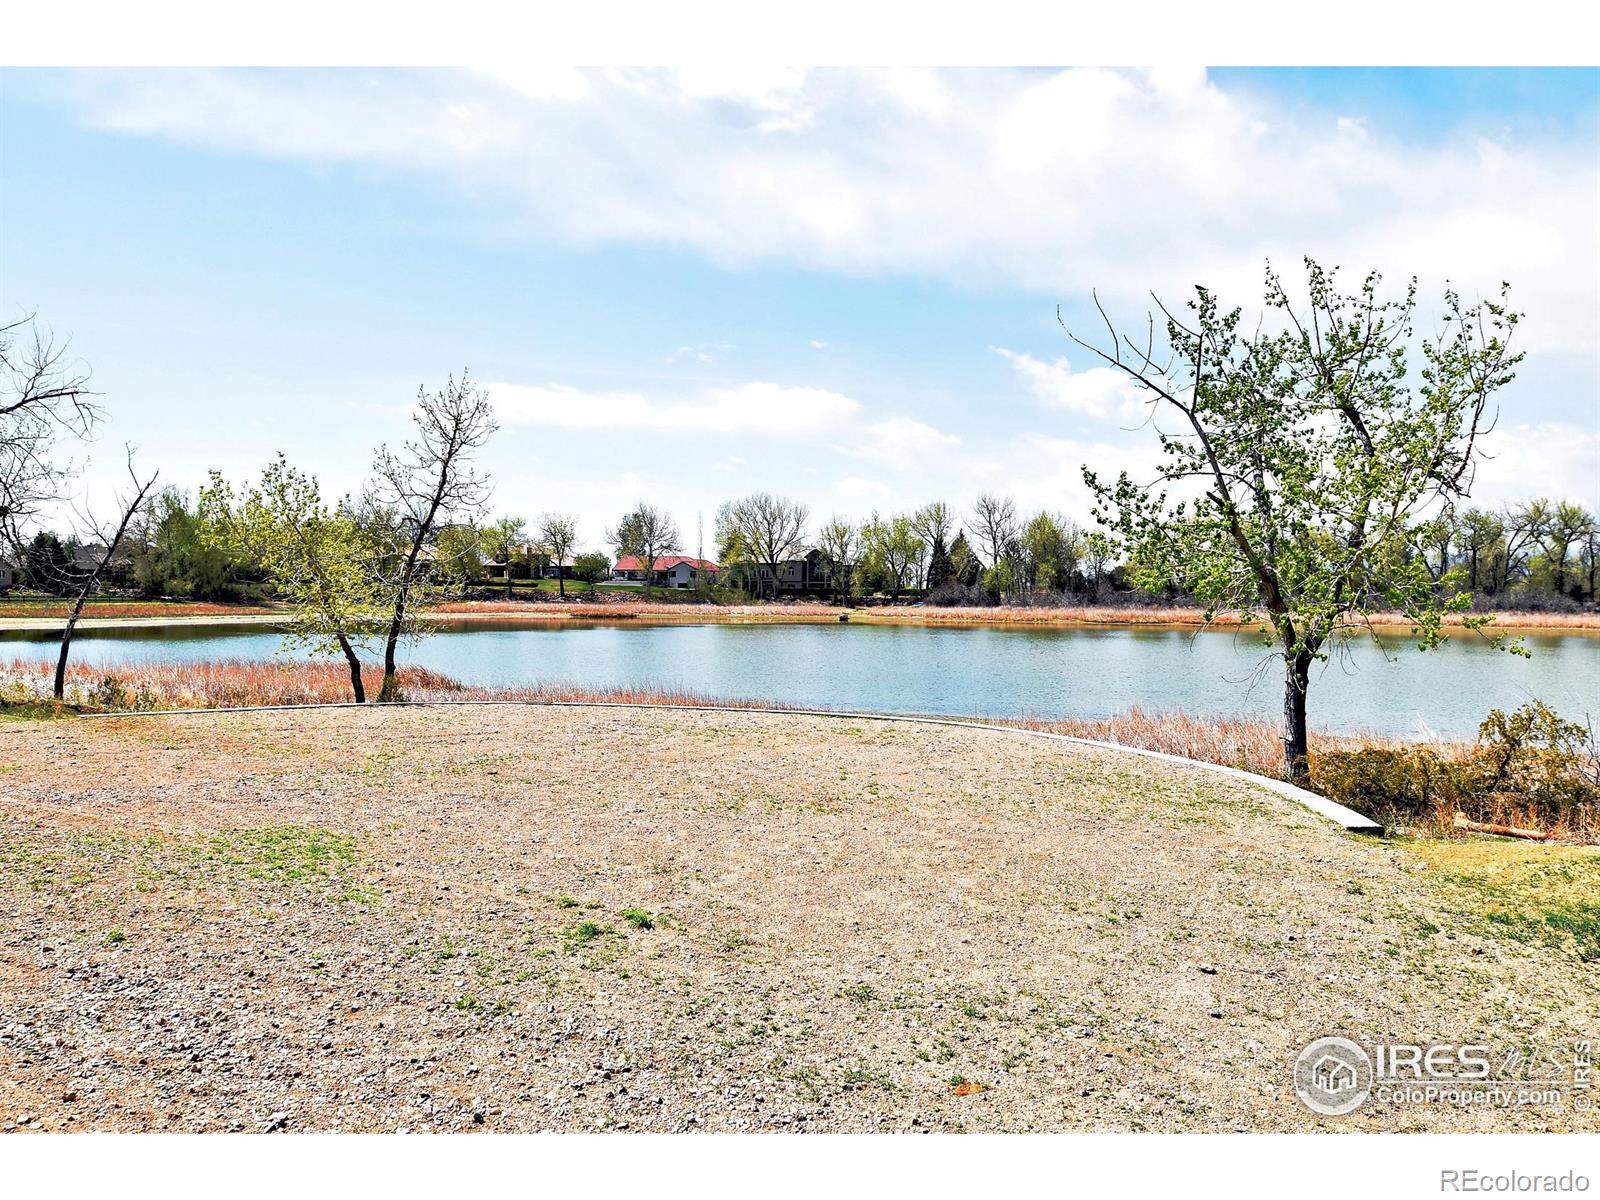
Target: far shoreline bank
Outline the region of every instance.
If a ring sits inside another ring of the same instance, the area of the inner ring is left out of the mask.
[[[634,601],[575,600],[564,602],[475,601],[446,603],[421,615],[431,623],[473,625],[481,622],[532,628],[568,624],[808,624],[913,625],[947,628],[971,627],[1186,630],[1237,634],[1259,628],[1225,617],[1206,624],[1201,608],[1125,606],[950,608],[895,606],[848,607],[816,604],[766,604],[729,605]],[[85,615],[76,627],[82,633],[173,628],[278,629],[286,614],[268,611],[186,613],[176,604],[171,612],[139,616]],[[1600,613],[1550,613],[1510,611],[1493,615],[1492,631],[1511,635],[1600,635]],[[63,615],[8,616],[0,600],[0,633],[59,634],[65,622]],[[1401,613],[1372,615],[1369,623],[1380,631],[1408,631],[1414,624]],[[1466,632],[1460,615],[1446,618],[1445,629]]]

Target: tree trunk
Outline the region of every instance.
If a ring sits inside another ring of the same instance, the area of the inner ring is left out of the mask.
[[[347,637],[342,632],[338,634],[338,642],[348,662],[354,699],[356,703],[365,703],[366,699],[361,671],[361,663]]]
[[[558,589],[558,593],[561,599],[564,599],[565,594],[564,589],[564,574],[559,563],[557,567]]]
[[[1286,664],[1284,707],[1285,729],[1283,740],[1286,777],[1290,783],[1304,788],[1311,785],[1309,762],[1306,702],[1310,670],[1313,659],[1309,653],[1302,652],[1291,657]]]
[[[53,686],[53,696],[58,701],[64,700],[64,685],[71,641],[75,627],[79,619],[87,598],[88,588],[84,589],[76,599],[62,633]]]
[[[158,476],[159,471],[142,484],[133,476],[137,489],[132,500],[124,511],[114,536],[110,538],[104,553],[80,588],[63,631],[53,687],[54,698],[58,701],[64,699],[64,686],[71,639],[88,597],[114,557],[133,519]],[[133,475],[132,454],[129,450],[129,474]]]

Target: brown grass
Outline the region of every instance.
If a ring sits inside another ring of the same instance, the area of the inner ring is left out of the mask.
[[[209,616],[243,614],[268,614],[276,610],[259,605],[180,601],[132,601],[107,600],[87,602],[82,614],[83,619],[140,618],[183,616]],[[66,618],[70,613],[72,601],[60,599],[24,598],[20,599],[0,599],[0,618]]]
[[[650,601],[627,596],[613,599],[528,601],[453,601],[431,606],[428,613],[455,616],[490,615],[513,615],[535,620],[556,620],[572,618],[623,620],[641,617],[672,617],[695,621],[781,621],[790,619],[835,618],[842,610],[832,606],[812,603],[723,605],[708,603]]]
[[[196,663],[150,663],[68,664],[69,701],[86,708],[117,707],[106,703],[108,690],[128,695],[128,704],[143,708],[208,708],[339,703],[352,699],[347,668],[339,661],[220,660]],[[992,722],[1164,752],[1277,777],[1282,775],[1281,730],[1270,721],[1202,718],[1182,712],[1150,713],[1138,707],[1112,718],[1055,720],[998,718]],[[708,705],[749,708],[795,708],[799,706],[767,700],[726,699],[684,689],[597,688],[560,683],[493,689],[465,685],[439,672],[408,666],[399,673],[407,697],[418,701],[484,700]],[[0,665],[0,696],[17,702],[48,697],[53,676],[52,663],[16,659]],[[1312,754],[1374,746],[1400,747],[1404,742],[1368,733],[1346,736],[1313,734]],[[377,694],[382,671],[371,665],[362,674],[369,695]],[[107,679],[117,681],[114,689],[105,688]]]
[[[350,703],[352,696],[347,668],[338,661],[223,660],[197,663],[149,663],[69,664],[66,708],[79,711],[208,709]],[[1136,706],[1126,713],[1099,719],[975,718],[993,723],[1152,750],[1277,778],[1284,777],[1281,731],[1275,723],[1261,720],[1199,717],[1184,712],[1150,713]],[[714,706],[734,708],[797,709],[803,706],[758,699],[728,699],[679,688],[598,688],[560,683],[498,689],[471,687],[427,668],[405,667],[399,675],[407,699],[418,702],[499,701],[503,702]],[[59,715],[51,708],[52,662],[13,659],[0,665],[0,711],[9,705],[26,716]],[[1311,756],[1375,747],[1398,749],[1416,744],[1368,732],[1347,735],[1311,734]],[[1494,822],[1537,828],[1540,824],[1517,796],[1495,796],[1492,811],[1477,815]],[[1414,827],[1412,832],[1454,837],[1452,805]],[[1469,742],[1430,743],[1430,748],[1447,759],[1465,760],[1473,750]],[[377,696],[382,670],[368,665],[362,676],[369,697]],[[1550,828],[1558,836],[1593,840],[1593,829]]]
[[[428,611],[443,615],[515,615],[535,620],[575,618],[623,620],[641,617],[670,617],[696,621],[739,622],[831,620],[846,612],[853,623],[874,624],[1087,626],[1171,626],[1193,628],[1203,625],[1203,610],[1192,606],[1104,605],[1062,607],[1022,606],[872,606],[848,609],[828,603],[808,602],[725,605],[687,601],[661,601],[611,594],[580,600],[453,601],[434,606]],[[1495,614],[1495,624],[1506,629],[1600,629],[1600,613],[1506,612]],[[1414,623],[1402,613],[1380,613],[1370,616],[1371,625],[1382,628],[1409,628]],[[1238,629],[1247,627],[1236,614],[1220,614],[1210,623],[1214,629]],[[1447,627],[1461,628],[1465,617],[1457,613],[1444,619]]]
[[[1204,610],[1189,606],[1102,606],[1060,607],[1006,606],[972,606],[897,608],[872,608],[852,613],[852,619],[867,622],[910,622],[935,624],[1103,625],[1124,626],[1167,626],[1198,627],[1204,624]],[[1508,628],[1600,629],[1600,613],[1507,612],[1469,616],[1493,615],[1497,626]],[[1413,628],[1414,622],[1403,613],[1374,613],[1368,619],[1373,626],[1383,628]],[[1215,616],[1210,626],[1221,630],[1260,627],[1260,623],[1245,623],[1237,614],[1227,613]],[[1461,628],[1465,618],[1460,614],[1451,614],[1444,619],[1446,627]]]
[[[1148,713],[1136,706],[1128,712],[1110,718],[1057,720],[1020,719],[1005,722],[1023,727],[1157,751],[1236,768],[1275,778],[1284,777],[1282,730],[1276,723],[1262,720],[1197,717],[1184,712]],[[1370,747],[1400,747],[1411,743],[1369,732],[1347,735],[1313,733],[1310,738],[1311,755]],[[1442,754],[1466,753],[1466,744],[1444,743],[1435,746]]]
[[[68,664],[67,704],[88,711],[115,709],[196,709],[346,703],[353,699],[347,667],[339,661],[220,660],[196,663],[146,663]],[[478,700],[584,703],[682,704],[753,708],[788,708],[793,706],[767,701],[717,699],[682,689],[594,688],[555,684],[502,689],[469,687],[443,674],[420,667],[404,667],[398,674],[407,698],[424,702]],[[15,659],[0,665],[0,703],[32,704],[50,697],[54,663]],[[363,683],[370,699],[377,694],[383,676],[380,668],[372,664],[363,669]]]

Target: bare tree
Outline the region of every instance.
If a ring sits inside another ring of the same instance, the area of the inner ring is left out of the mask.
[[[972,519],[967,528],[986,555],[990,567],[998,566],[1009,545],[1019,533],[1015,504],[1011,498],[984,493],[975,500]]]
[[[827,561],[832,588],[837,601],[846,601],[850,598],[852,574],[860,554],[860,539],[857,527],[846,518],[835,516],[822,526],[818,535],[818,546]]]
[[[950,541],[950,535],[955,526],[955,517],[948,504],[942,501],[933,501],[917,510],[910,518],[913,531],[926,547],[926,552],[917,565],[918,586],[928,586],[932,583],[927,577],[928,568],[927,553],[931,553],[936,547],[947,548]]]
[[[616,530],[607,532],[607,540],[616,546],[619,558],[632,555],[640,560],[644,576],[645,595],[650,593],[656,559],[664,554],[679,550],[681,539],[675,524],[666,512],[641,501],[634,509],[623,517]]]
[[[88,532],[102,548],[85,567],[72,566],[76,585],[72,606],[63,630],[54,679],[53,694],[58,701],[64,698],[65,679],[72,637],[88,598],[93,593],[116,554],[130,525],[144,504],[157,479],[158,471],[141,482],[134,468],[132,447],[127,449],[127,468],[132,484],[132,492],[119,497],[120,519],[114,527],[97,525],[91,517],[86,519]]]
[[[385,641],[384,674],[379,702],[402,699],[397,680],[396,649],[406,625],[409,608],[428,568],[422,558],[442,517],[473,517],[481,512],[490,492],[488,480],[471,468],[473,456],[497,429],[488,393],[470,382],[465,371],[459,383],[453,377],[435,394],[420,388],[413,418],[418,435],[395,453],[381,446],[374,461],[376,498],[396,515],[395,540],[398,562],[388,583],[393,599],[393,613]]]
[[[559,594],[564,598],[564,564],[571,555],[577,541],[577,522],[575,517],[566,514],[544,513],[541,518],[537,537],[550,552],[557,574]]]
[[[32,315],[0,327],[0,540],[20,549],[22,528],[33,521],[42,506],[60,498],[71,467],[55,461],[53,454],[59,436],[88,440],[101,417],[100,409],[89,399],[88,375],[67,363],[67,344],[58,344],[48,330],[41,331]]]
[[[802,503],[760,492],[725,506],[719,514],[719,541],[735,536],[756,565],[767,572],[769,597],[776,592],[780,564],[795,556],[803,544],[810,509]]]

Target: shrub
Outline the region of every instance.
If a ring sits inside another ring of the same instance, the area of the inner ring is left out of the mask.
[[[1436,832],[1448,832],[1457,813],[1474,822],[1512,826],[1592,840],[1600,836],[1600,772],[1593,740],[1588,727],[1566,720],[1540,701],[1534,701],[1510,713],[1493,709],[1480,726],[1478,741],[1465,757],[1451,758],[1429,747],[1391,747],[1331,752],[1313,756],[1314,785],[1326,796],[1392,828],[1433,827]]]
[[[1314,785],[1327,797],[1393,829],[1443,823],[1447,827],[1462,798],[1463,777],[1460,764],[1447,759],[1428,747],[1373,747],[1352,751],[1333,751],[1312,758]]]
[[[1508,714],[1495,708],[1479,727],[1479,741],[1468,764],[1470,790],[1486,816],[1468,818],[1516,824],[1525,823],[1542,829],[1593,834],[1600,823],[1600,790],[1595,771],[1596,755],[1589,728],[1564,719],[1546,704],[1536,700]]]

